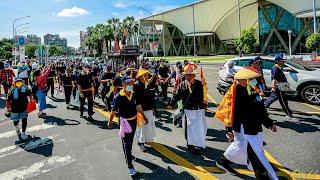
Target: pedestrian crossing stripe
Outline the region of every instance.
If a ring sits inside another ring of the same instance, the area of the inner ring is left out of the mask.
[[[27,129],[27,132],[32,132],[36,131],[43,130],[55,127],[54,125],[46,124],[43,124],[39,125],[33,126]],[[0,139],[5,138],[7,138],[12,137],[17,135],[16,131],[15,130],[11,130],[13,131],[10,131],[3,133],[0,134]]]
[[[48,172],[52,170],[69,164],[75,161],[75,159],[70,155],[66,155],[68,156],[57,156],[51,157],[41,161],[35,163],[31,165],[23,166],[16,169],[10,170],[0,174],[0,180],[6,180],[21,179],[25,179],[35,177],[41,174]]]

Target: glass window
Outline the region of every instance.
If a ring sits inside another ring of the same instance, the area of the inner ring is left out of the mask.
[[[263,60],[262,68],[264,69],[271,70],[275,63],[273,62],[275,61],[269,60]]]
[[[242,66],[242,67],[250,65],[249,64],[250,59],[242,59],[238,61],[237,66]]]

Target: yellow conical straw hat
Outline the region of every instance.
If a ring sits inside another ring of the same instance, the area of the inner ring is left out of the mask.
[[[247,68],[243,68],[241,69],[235,74],[234,79],[253,79],[261,76],[262,75],[258,73],[253,70]]]
[[[136,76],[137,77],[138,77],[147,73],[149,73],[149,71],[143,68],[140,68],[138,71],[138,72]]]

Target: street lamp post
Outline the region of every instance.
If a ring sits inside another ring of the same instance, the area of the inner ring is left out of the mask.
[[[15,44],[15,24],[17,21],[22,19],[32,17],[30,16],[24,16],[22,17],[21,17],[14,19],[12,26],[13,36],[13,40]],[[16,65],[16,51],[14,54],[14,61]]]
[[[314,33],[318,32],[317,31],[317,27],[316,16],[316,0],[313,0],[313,19]]]
[[[289,44],[289,54],[291,60],[292,51],[291,46],[291,40],[292,30],[288,30]]]
[[[145,8],[141,7],[140,6],[141,9],[147,12],[153,17],[152,24],[152,28],[151,28],[153,36],[153,41],[152,46],[155,40],[155,34],[154,29],[155,23],[154,22],[155,20],[152,12]],[[153,50],[153,60],[155,60],[155,53]]]
[[[15,26],[14,33],[16,36],[16,32],[19,27],[24,28],[26,28],[23,26],[28,25],[31,23],[23,23],[21,24],[17,24],[19,25]],[[25,26],[27,27],[29,26]]]

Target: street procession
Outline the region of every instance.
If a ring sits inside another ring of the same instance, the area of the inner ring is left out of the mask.
[[[118,0],[106,3],[102,1],[82,2],[74,0],[51,1],[47,4],[41,1],[18,4],[33,5],[52,10],[59,7],[67,8],[53,14],[57,19],[37,25],[40,12],[24,11],[32,15],[18,17],[13,21],[13,37],[7,39],[4,25],[0,41],[0,180],[33,179],[186,179],[257,179],[264,180],[293,179],[320,179],[320,56],[320,21],[318,17],[320,0],[294,0],[290,3],[278,0],[248,1],[199,0],[165,1]],[[77,27],[85,30],[77,31],[76,41],[71,32],[47,33],[53,30],[59,32],[58,28],[48,25],[48,29],[41,27],[46,24],[52,23],[65,28]],[[44,35],[43,44],[37,35],[23,35],[35,30]],[[6,19],[18,16],[7,11]],[[10,1],[0,3],[6,6],[17,4]],[[0,17],[2,24],[12,22]],[[99,13],[103,5],[108,12]],[[109,18],[106,22],[101,23],[101,19]]]

